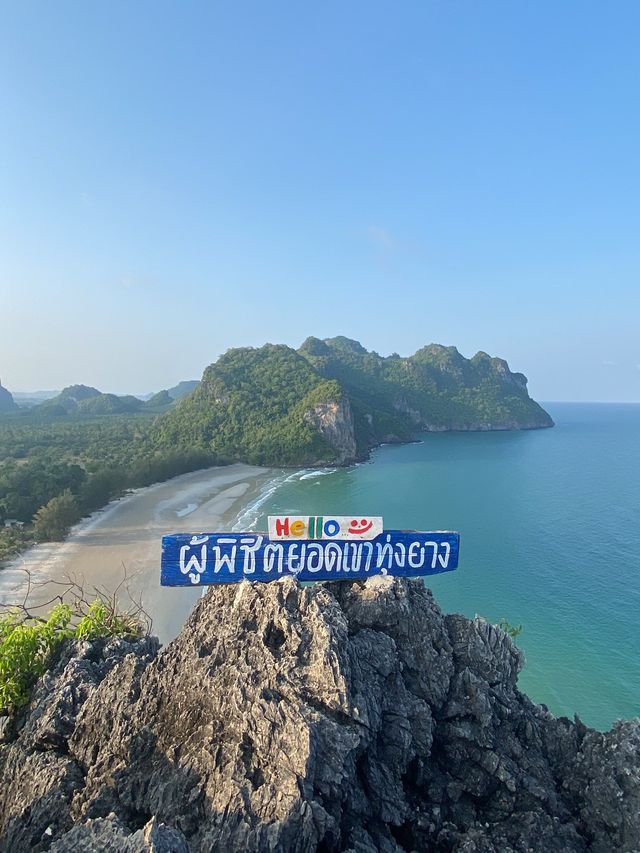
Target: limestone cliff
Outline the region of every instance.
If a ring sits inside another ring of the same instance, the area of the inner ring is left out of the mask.
[[[416,851],[471,853],[605,853],[640,850],[640,722],[619,722],[606,735],[552,715],[517,691],[517,676],[524,659],[506,634],[482,621],[443,615],[422,582],[384,578],[302,587],[288,577],[280,582],[221,586],[202,599],[177,639],[159,654],[156,642],[97,641],[68,648],[55,669],[38,683],[29,707],[19,720],[5,719],[0,750],[0,851],[84,851],[266,853],[398,853]]]
[[[353,416],[349,402],[346,397],[342,397],[337,401],[331,401],[318,404],[304,414],[304,420],[317,428],[325,440],[338,454],[335,460],[338,464],[347,464],[355,461],[357,450],[356,445]],[[327,464],[321,460],[316,464]],[[328,464],[332,460],[327,460]]]

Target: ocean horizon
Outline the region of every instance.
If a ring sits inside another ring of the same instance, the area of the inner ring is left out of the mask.
[[[279,513],[383,515],[386,528],[458,530],[462,535],[459,570],[427,580],[443,610],[523,626],[517,641],[528,659],[518,683],[521,689],[556,714],[572,717],[576,713],[588,725],[607,730],[615,720],[640,714],[640,662],[636,653],[640,628],[640,460],[638,454],[640,403],[548,403],[544,404],[557,425],[551,429],[524,431],[427,433],[413,444],[380,446],[372,452],[370,461],[346,468],[286,472],[270,481],[262,496],[238,516],[239,526],[266,529],[266,515]]]

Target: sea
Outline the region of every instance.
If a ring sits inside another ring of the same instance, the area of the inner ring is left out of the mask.
[[[238,521],[244,529],[266,529],[267,514],[354,515],[382,515],[386,528],[459,531],[462,537],[459,570],[426,579],[443,610],[523,627],[516,641],[525,652],[526,664],[519,678],[519,688],[558,715],[579,716],[584,723],[605,731],[618,718],[640,716],[640,404],[546,403],[556,427],[546,430],[425,434],[414,444],[382,446],[373,451],[369,462],[347,468],[282,472]]]

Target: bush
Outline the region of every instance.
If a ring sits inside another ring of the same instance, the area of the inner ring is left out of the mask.
[[[35,620],[23,621],[19,611],[10,612],[0,617],[0,711],[12,710],[27,703],[32,686],[48,667],[54,654],[62,640],[72,636],[73,632],[69,627],[71,619],[71,609],[68,605],[60,604],[53,609],[46,620]]]
[[[55,661],[65,640],[85,640],[90,641],[103,637],[121,636],[133,638],[148,634],[149,622],[145,623],[144,612],[139,604],[133,611],[117,612],[115,597],[100,596],[88,603],[74,590],[72,603],[63,602],[55,606],[44,618],[32,615],[25,607],[10,609],[0,616],[0,715],[12,712],[29,702],[32,687],[37,680]]]
[[[68,533],[71,526],[81,519],[76,499],[68,489],[60,495],[51,499],[48,503],[39,509],[34,516],[34,531],[37,539],[45,541],[62,541]]]
[[[517,625],[512,625],[505,617],[501,617],[498,626],[514,640],[522,633],[523,628],[522,624]]]

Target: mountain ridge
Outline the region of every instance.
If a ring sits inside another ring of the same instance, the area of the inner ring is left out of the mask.
[[[117,414],[132,414],[157,409],[168,408],[174,401],[166,390],[158,392],[145,401],[133,395],[119,395],[101,391],[94,387],[81,384],[76,384],[66,387],[56,395],[34,406],[29,410],[36,415],[50,415],[54,416],[75,414],[89,416],[97,415],[102,416]]]
[[[468,360],[454,348],[431,343],[407,358],[396,354],[386,357],[366,350],[358,341],[340,336],[323,340],[309,336],[297,350],[282,344],[230,349],[204,371],[200,384],[160,419],[155,431],[160,445],[195,446],[213,452],[223,461],[243,461],[255,464],[309,465],[346,464],[365,458],[371,448],[383,443],[412,441],[421,431],[534,429],[554,426],[551,417],[528,395],[526,375],[510,371],[507,361],[479,352]]]

